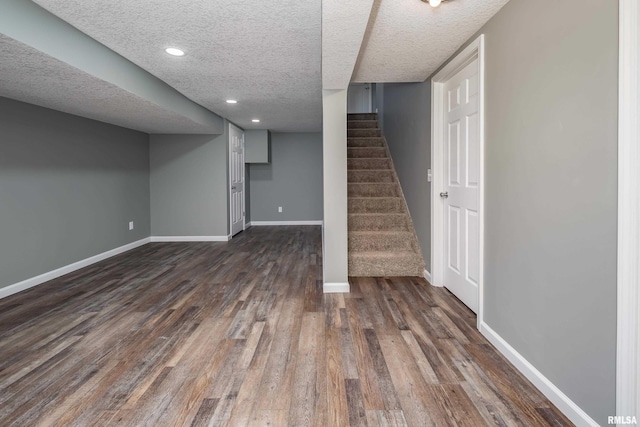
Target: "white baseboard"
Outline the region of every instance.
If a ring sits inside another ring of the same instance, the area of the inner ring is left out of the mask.
[[[133,249],[146,244],[150,242],[150,238],[145,238],[140,240],[124,245],[102,253],[71,264],[14,284],[10,285],[6,287],[0,288],[0,299],[4,298],[22,291],[36,286],[88,266]]]
[[[252,226],[280,226],[301,225],[323,225],[323,220],[311,220],[309,221],[251,221],[250,224]]]
[[[327,282],[323,284],[323,293],[346,293],[350,292],[350,286],[348,282],[338,282],[330,283],[332,282]]]
[[[530,381],[561,411],[577,426],[590,426],[597,427],[599,424],[595,421],[529,362],[500,336],[485,323],[480,324],[480,332]]]
[[[425,268],[423,275],[423,276],[431,285],[431,273],[426,269]]]
[[[150,241],[153,242],[226,242],[230,240],[231,236],[227,236],[151,236]]]

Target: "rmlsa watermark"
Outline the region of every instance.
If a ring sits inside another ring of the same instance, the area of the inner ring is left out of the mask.
[[[608,416],[608,424],[611,425],[638,425],[636,416]]]

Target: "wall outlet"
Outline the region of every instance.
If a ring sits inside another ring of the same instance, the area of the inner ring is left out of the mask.
[[[133,230],[134,228],[134,223],[135,222],[131,221],[129,223],[129,230]]]
[[[278,208],[278,212],[281,213],[283,212],[283,209],[280,205]]]

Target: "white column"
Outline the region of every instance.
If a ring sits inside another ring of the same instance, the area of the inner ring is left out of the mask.
[[[347,196],[347,89],[342,90],[323,90],[323,183],[324,205],[323,246],[323,289],[325,293],[336,292],[349,292],[348,273],[347,224],[348,219]]]

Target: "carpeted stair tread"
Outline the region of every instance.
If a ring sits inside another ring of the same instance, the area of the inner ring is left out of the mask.
[[[421,256],[417,253],[413,251],[397,251],[393,252],[383,251],[372,251],[370,252],[351,252],[348,257],[349,271],[349,276],[365,276],[372,277],[395,276],[422,276],[424,272],[424,263]]]
[[[397,186],[395,183],[348,183],[348,197],[373,197],[377,196],[390,197],[399,196]]]
[[[347,120],[349,121],[362,120],[377,120],[377,113],[351,113],[347,115]]]
[[[379,170],[381,169],[392,170],[392,166],[391,159],[387,158],[347,158],[347,166],[348,170],[376,169]]]
[[[350,197],[348,200],[348,213],[404,213],[404,207],[403,200],[399,197]]]
[[[412,233],[408,231],[351,231],[348,237],[348,245],[349,251],[359,252],[400,251],[416,251],[417,249],[413,244]]]
[[[347,147],[347,158],[388,158],[386,148],[382,147]]]
[[[357,137],[380,137],[381,133],[380,129],[347,129],[347,136],[348,138]]]
[[[363,137],[359,138],[347,138],[347,148],[368,147],[384,147],[384,141],[382,137]]]
[[[378,125],[377,120],[348,120],[347,123],[347,128],[350,129],[363,129],[378,128]]]
[[[355,213],[357,214],[348,213],[348,229],[351,231],[384,231],[382,230],[391,231],[395,230],[402,231],[410,231],[407,222],[407,215],[403,213]]]
[[[374,183],[378,182],[391,183],[395,183],[394,178],[395,178],[392,170],[348,170],[348,183]]]

